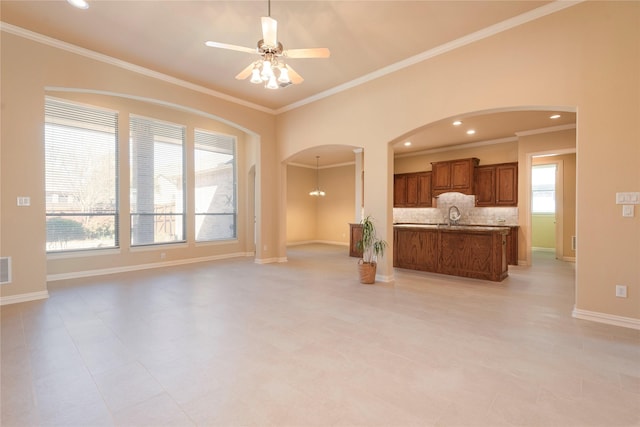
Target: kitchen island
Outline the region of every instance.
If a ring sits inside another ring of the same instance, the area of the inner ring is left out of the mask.
[[[460,225],[394,224],[394,267],[403,268],[495,281],[501,281],[508,276],[507,254],[506,247],[507,236],[510,231],[509,227],[478,226]]]

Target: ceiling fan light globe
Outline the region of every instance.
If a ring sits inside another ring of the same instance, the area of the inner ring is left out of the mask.
[[[84,0],[67,0],[68,3],[73,6],[79,9],[87,9],[89,8],[89,4]]]
[[[264,60],[262,64],[262,69],[261,74],[262,80],[267,81],[274,75],[271,62]]]
[[[275,75],[272,74],[267,83],[266,88],[271,89],[278,89],[279,87],[279,86],[276,80]]]
[[[289,74],[287,68],[283,67],[281,68],[280,69],[280,74],[278,78],[278,81],[282,83],[289,83],[291,82],[289,76]]]
[[[250,82],[256,84],[262,83],[263,82],[261,77],[259,68],[255,68],[252,70]]]

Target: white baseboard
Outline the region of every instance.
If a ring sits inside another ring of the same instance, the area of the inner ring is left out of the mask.
[[[288,261],[287,257],[274,257],[272,258],[266,258],[260,259],[256,258],[255,261],[256,264],[260,264],[279,263],[288,262]]]
[[[555,252],[556,250],[555,248],[537,247],[532,247],[532,251],[545,252]]]
[[[586,320],[634,329],[640,330],[640,319],[625,317],[604,313],[585,310],[574,308],[572,312],[572,317],[584,320]]]
[[[26,302],[38,300],[45,299],[49,298],[49,294],[47,290],[44,291],[34,292],[22,294],[0,297],[0,304],[1,306],[10,304]]]
[[[253,252],[244,253],[234,253],[195,258],[177,260],[137,265],[114,267],[112,268],[82,271],[47,275],[47,281],[50,282],[62,280],[81,278],[106,275],[127,272],[167,267],[212,261],[233,258],[253,256]]]
[[[388,283],[394,282],[394,275],[380,275],[376,274],[375,279],[377,281]]]
[[[350,243],[344,242],[331,241],[321,240],[310,240],[308,241],[303,241],[289,242],[285,245],[290,246],[295,246],[311,244],[324,244],[340,246],[344,246],[348,247]]]

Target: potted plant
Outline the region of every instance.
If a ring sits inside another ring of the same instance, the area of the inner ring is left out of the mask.
[[[378,256],[382,257],[387,246],[387,241],[377,238],[375,226],[370,214],[361,220],[362,230],[362,236],[360,240],[356,242],[357,249],[362,252],[362,257],[358,263],[360,278],[360,282],[364,284],[373,284],[375,279]]]

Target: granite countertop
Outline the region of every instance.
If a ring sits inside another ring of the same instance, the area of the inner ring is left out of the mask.
[[[490,225],[483,225],[461,224],[457,225],[439,224],[411,223],[396,223],[393,227],[406,228],[415,228],[436,229],[444,231],[461,231],[484,232],[509,232],[511,226],[507,225],[500,226]]]

